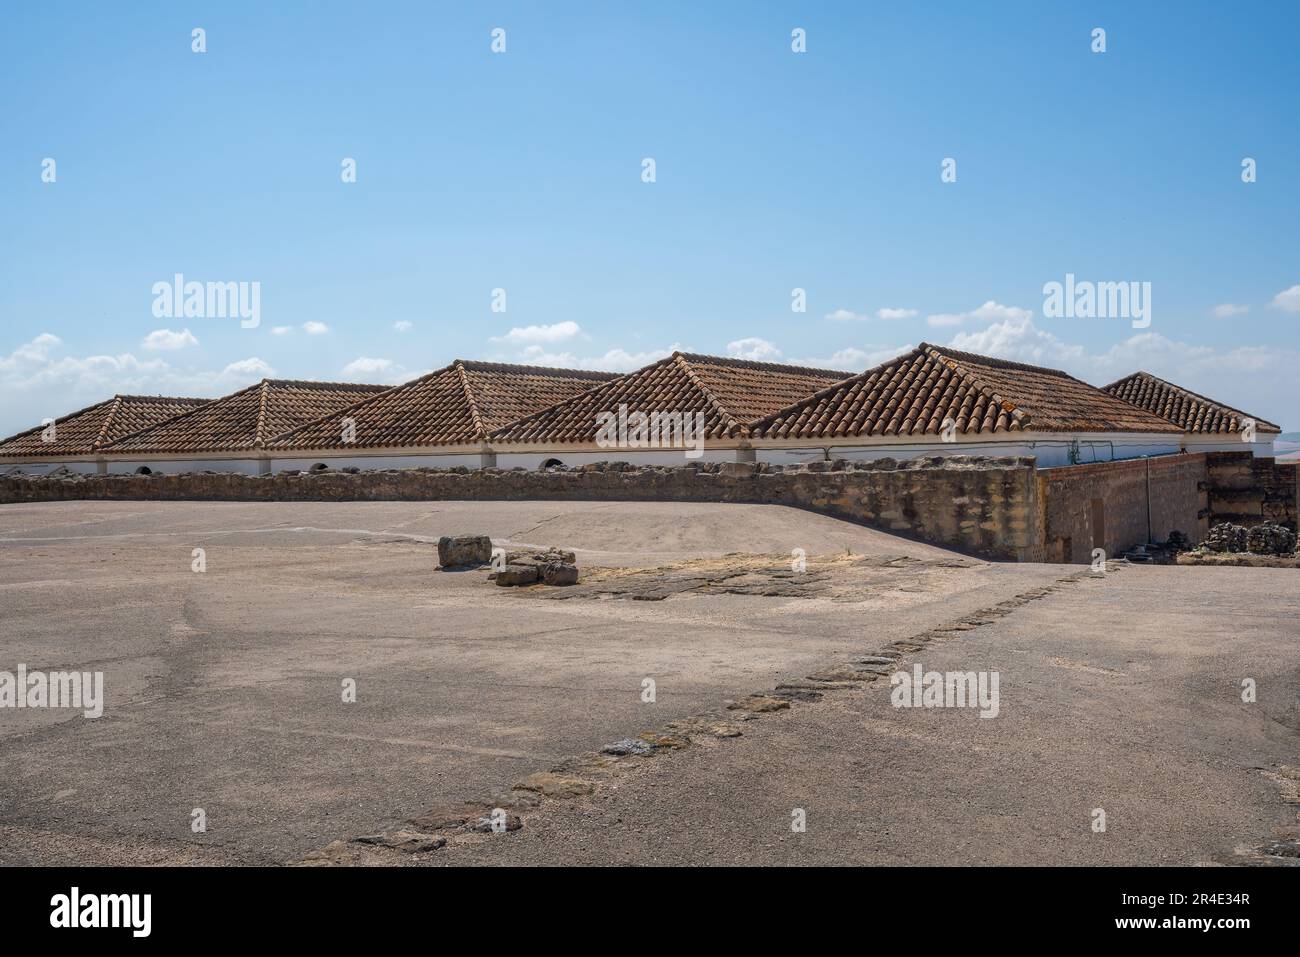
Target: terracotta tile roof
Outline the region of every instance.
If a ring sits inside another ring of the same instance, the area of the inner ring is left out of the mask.
[[[543,408],[559,403],[615,377],[610,373],[458,360],[449,366],[315,420],[275,438],[268,445],[279,450],[421,447],[482,442],[490,431]],[[356,441],[343,442],[343,418],[353,419]]]
[[[266,379],[255,385],[218,399],[112,442],[103,450],[113,453],[184,453],[241,451],[261,448],[269,438],[355,401],[359,396],[386,392],[387,386]]]
[[[916,349],[751,423],[753,436],[769,439],[856,436],[940,435],[945,418],[953,418],[957,434],[1002,434],[1028,431],[1137,432],[1179,432],[1172,424],[1059,371],[922,344]]]
[[[595,443],[600,412],[618,413],[619,406],[625,404],[630,412],[661,412],[702,413],[705,417],[705,433],[708,439],[746,435],[746,423],[846,377],[842,372],[678,352],[638,371],[620,377],[573,398],[496,430],[491,436],[494,443]]]
[[[0,457],[85,455],[92,453],[116,439],[170,418],[209,401],[205,399],[156,396],[117,395],[112,398],[61,417],[55,421],[55,442],[43,442],[41,437],[46,427],[38,426],[0,442]]]
[[[1201,434],[1224,433],[1240,433],[1244,418],[1254,418],[1257,432],[1282,432],[1279,426],[1185,389],[1147,373],[1139,371],[1103,387],[1104,391],[1180,426],[1185,432]]]

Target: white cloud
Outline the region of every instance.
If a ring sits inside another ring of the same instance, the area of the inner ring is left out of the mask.
[[[359,357],[343,367],[341,373],[345,376],[360,374],[370,375],[390,372],[395,368],[396,364],[393,360],[385,358]]]
[[[423,375],[432,370],[412,371],[395,361],[387,358],[367,357],[363,356],[353,360],[343,367],[340,374],[345,381],[361,381],[374,384],[397,385]]]
[[[1084,354],[1082,347],[1069,345],[1035,326],[1029,318],[1024,317],[997,323],[978,331],[957,333],[948,345],[960,350],[1035,364],[1048,365],[1081,358]]]
[[[846,347],[838,350],[829,356],[804,358],[786,357],[782,351],[773,344],[760,338],[745,338],[727,344],[727,355],[731,357],[823,369],[842,370],[848,373],[860,372],[886,361],[909,350],[912,346],[873,348]]]
[[[943,327],[961,325],[970,322],[980,322],[987,323],[1003,321],[1016,321],[1029,319],[1032,315],[1031,311],[1017,307],[1004,305],[989,299],[978,308],[965,313],[931,314],[926,320],[929,325],[936,327]]]
[[[49,333],[42,333],[32,340],[19,346],[9,357],[0,359],[0,370],[15,369],[24,364],[32,364],[44,362],[52,351],[63,343],[57,336]]]
[[[955,349],[1060,369],[1095,385],[1103,385],[1141,369],[1191,390],[1271,420],[1286,428],[1300,400],[1294,369],[1300,362],[1300,350],[1260,346],[1240,346],[1225,351],[1170,339],[1156,333],[1143,332],[1114,344],[1101,353],[1090,353],[1081,346],[1067,343],[1023,317],[997,323],[983,330],[958,333],[949,344]]]
[[[215,377],[217,381],[238,381],[250,384],[263,378],[270,378],[275,376],[275,370],[267,363],[257,357],[252,357],[230,363]]]
[[[77,356],[60,355],[64,343],[54,334],[42,333],[0,359],[0,434],[7,435],[40,422],[43,417],[56,417],[105,399],[116,393],[188,396],[214,396],[228,393],[276,372],[256,356],[231,363],[218,372],[177,369],[160,357],[138,357],[132,354]]]
[[[840,308],[826,314],[824,318],[829,320],[842,322],[849,321],[861,321],[869,318],[864,314],[855,313],[851,310]]]
[[[406,332],[413,328],[413,322],[406,320],[399,320],[394,322],[393,327],[397,332],[402,333]]]
[[[1300,312],[1300,285],[1293,286],[1275,295],[1271,301],[1270,306],[1287,312],[1294,313]]]
[[[310,335],[318,335],[327,333],[330,329],[326,324],[318,321],[307,321],[302,324],[303,330]]]
[[[849,374],[861,372],[883,363],[910,350],[912,345],[871,349],[862,349],[855,347],[845,347],[826,357],[792,358],[785,360],[790,364],[814,368],[834,370],[842,370]]]
[[[1226,303],[1215,306],[1212,312],[1214,317],[1222,319],[1245,314],[1249,311],[1249,307],[1245,305]]]
[[[579,325],[572,321],[564,321],[548,325],[533,325],[512,328],[505,336],[492,337],[489,342],[519,345],[535,343],[550,343],[568,340],[578,335],[581,330]]]
[[[614,348],[599,356],[580,356],[570,352],[549,352],[540,345],[529,346],[512,356],[497,357],[495,361],[512,362],[543,366],[624,373],[636,370],[664,358],[682,348],[678,343],[668,348],[631,353],[621,348]]]
[[[893,321],[914,318],[920,313],[916,309],[901,307],[882,307],[874,311],[874,318],[885,321]],[[859,313],[846,309],[838,309],[826,314],[825,318],[834,321],[868,321],[873,317],[866,313]]]
[[[782,353],[774,344],[763,339],[755,337],[747,337],[728,343],[726,347],[727,356],[751,361],[780,362]]]
[[[48,333],[44,333],[21,345],[8,356],[0,359],[0,388],[66,387],[85,382],[97,383],[117,380],[134,382],[169,369],[167,363],[160,359],[141,360],[128,353],[115,356],[56,357],[55,353],[63,343],[58,337]]]
[[[177,331],[166,329],[158,329],[148,334],[141,343],[142,348],[155,351],[174,351],[193,346],[198,346],[199,342],[188,329]]]
[[[271,331],[273,335],[281,336],[289,334],[293,331],[291,326],[275,326]]]

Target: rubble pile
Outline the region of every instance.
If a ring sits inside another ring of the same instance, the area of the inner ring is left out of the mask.
[[[1249,528],[1247,535],[1247,548],[1250,553],[1264,555],[1291,556],[1296,550],[1296,535],[1284,526],[1268,523]]]
[[[505,552],[503,567],[489,575],[489,579],[504,587],[538,583],[554,586],[563,586],[577,584],[580,577],[574,552],[555,548],[547,549],[513,550]]]
[[[500,586],[518,586],[536,584],[563,586],[578,584],[580,578],[575,552],[557,548],[508,550],[493,547],[490,537],[485,535],[442,536],[438,542],[439,566],[445,570],[464,569],[491,565],[494,570],[487,577]]]
[[[1291,556],[1297,552],[1297,535],[1283,525],[1266,522],[1249,528],[1231,523],[1222,523],[1214,526],[1201,546],[1203,551],[1219,553],[1245,553],[1267,556]]]
[[[1247,551],[1247,530],[1242,526],[1224,522],[1214,526],[1210,530],[1203,544],[1204,549],[1211,552],[1224,552],[1239,553]]]

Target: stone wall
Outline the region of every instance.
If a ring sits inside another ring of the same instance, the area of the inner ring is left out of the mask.
[[[512,500],[689,501],[781,504],[811,510],[990,559],[1088,563],[1095,546],[1113,557],[1148,539],[1148,470],[1150,475],[1150,538],[1163,542],[1176,529],[1196,543],[1204,539],[1212,522],[1227,520],[1252,526],[1268,519],[1296,528],[1296,467],[1251,457],[1248,451],[1175,455],[1036,470],[1033,458],[962,456],[797,465],[695,463],[677,467],[636,467],[623,463],[598,463],[565,470],[475,469],[334,470],[261,476],[210,472],[146,476],[124,475],[48,477],[0,476],[0,503],[70,500],[347,501]]]
[[[1251,527],[1266,521],[1283,525],[1297,532],[1297,465],[1293,463],[1277,463],[1273,457],[1254,457],[1246,451],[1208,453],[1208,492],[1212,523],[1226,522]]]
[[[862,463],[816,462],[800,466],[731,463],[687,465],[682,467],[633,467],[623,463],[600,463],[567,470],[537,471],[494,469],[411,469],[376,471],[332,471],[261,476],[207,472],[154,476],[0,477],[0,503],[82,500],[317,501],[542,500],[694,501],[780,504],[807,509],[993,559],[1029,560],[1040,551],[1033,458],[950,457]]]
[[[1091,464],[1041,470],[1037,473],[1039,520],[1043,546],[1040,560],[1076,563],[1089,562],[1093,548],[1102,547],[1110,558],[1148,540],[1166,541],[1171,531],[1180,530],[1194,542],[1202,541],[1208,531],[1207,454],[1188,454]]]

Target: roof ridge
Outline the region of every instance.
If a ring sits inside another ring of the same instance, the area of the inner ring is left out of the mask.
[[[706,364],[719,364],[753,369],[761,371],[781,371],[819,375],[841,375],[844,379],[856,374],[845,370],[828,369],[777,362],[770,362],[725,356],[717,356],[686,352],[678,350],[672,354],[682,356],[688,360]]]
[[[175,404],[203,404],[214,400],[198,397],[186,397],[155,395],[127,394],[116,394],[115,398],[127,401]]]
[[[323,380],[286,379],[267,377],[262,379],[260,384],[265,384],[278,387],[321,387],[325,389],[340,390],[380,389],[384,390],[384,385],[377,383],[339,382]]]
[[[263,430],[271,388],[269,380],[264,378],[260,384],[259,406],[254,431],[254,436],[252,445],[254,449],[263,448]]]
[[[456,359],[453,364],[469,407],[475,435],[478,439],[482,440],[486,439],[487,432],[479,408],[474,389],[470,382],[463,360]]]
[[[90,446],[91,450],[98,449],[107,436],[109,430],[109,426],[113,419],[120,409],[124,398],[120,394],[114,396],[111,407],[108,413],[105,417],[100,429],[95,438],[91,441]]]
[[[722,417],[724,422],[728,422],[727,431],[734,427],[738,427],[740,431],[740,437],[747,438],[749,433],[746,423],[740,421],[730,411],[701,380],[696,372],[691,366],[688,354],[678,351],[674,351],[673,358],[678,366],[686,375],[689,381],[704,394],[707,400]]]
[[[626,373],[607,372],[600,370],[589,370],[498,362],[492,362],[484,360],[467,360],[457,359],[454,363],[460,363],[466,368],[475,371],[520,371],[545,374],[554,373],[568,377],[597,379],[603,381],[609,381]]]
[[[963,361],[992,366],[992,367],[1053,374],[1078,381],[1082,381],[1064,371],[1050,367],[1043,366],[958,350],[940,346],[936,346],[922,342],[918,348],[928,349],[959,362]]]

